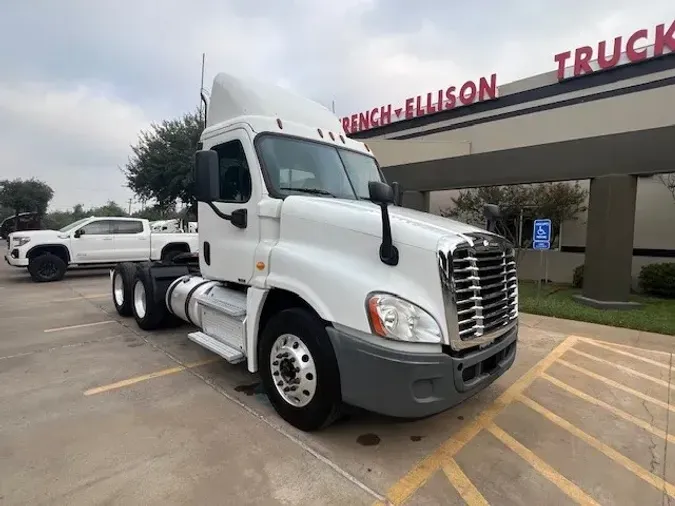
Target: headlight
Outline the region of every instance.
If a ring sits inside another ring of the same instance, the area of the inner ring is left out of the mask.
[[[440,327],[434,318],[427,312],[416,305],[390,294],[380,293],[370,294],[367,300],[368,316],[373,333],[382,337],[402,341],[411,342],[440,343],[442,336]]]
[[[18,247],[20,247],[30,242],[30,237],[22,236],[15,236],[14,238],[13,236],[14,245]]]

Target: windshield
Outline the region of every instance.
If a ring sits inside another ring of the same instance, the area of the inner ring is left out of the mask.
[[[59,232],[64,233],[69,231],[83,223],[87,221],[90,218],[85,218],[79,220],[64,227],[58,230]]]
[[[368,183],[372,181],[383,181],[382,176],[374,158],[357,152],[325,144],[275,135],[268,135],[260,139],[259,152],[274,192],[282,195],[303,194],[321,195],[352,200],[369,198]]]

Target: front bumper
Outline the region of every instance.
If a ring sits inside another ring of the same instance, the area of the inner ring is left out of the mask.
[[[4,257],[6,262],[10,265],[16,267],[27,267],[29,262],[27,258],[21,256],[20,252],[17,248],[13,248],[5,253]]]
[[[354,334],[331,327],[327,328],[339,365],[343,402],[385,415],[406,418],[420,418],[441,412],[463,401],[489,385],[510,368],[515,359],[516,353],[518,326],[515,326],[486,349],[471,352],[461,357],[452,357],[444,353],[413,353],[394,350],[368,342]]]

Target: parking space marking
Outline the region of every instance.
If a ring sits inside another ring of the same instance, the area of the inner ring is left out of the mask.
[[[640,372],[628,367],[618,364],[572,348],[569,350],[574,353],[597,362],[616,368],[632,376],[651,381],[667,388],[671,388],[671,386],[668,382],[647,374]]]
[[[41,353],[50,353],[59,350],[84,346],[91,344],[104,342],[116,339],[124,335],[125,334],[115,334],[117,335],[108,336],[97,339],[89,340],[52,347],[45,349],[39,349],[26,352],[17,353],[12,355],[0,356],[0,361],[29,356]]]
[[[83,296],[51,300],[51,302],[61,303],[62,302],[68,302],[80,300],[88,300],[104,298],[111,297],[110,293],[106,293],[104,294],[82,295]]]
[[[452,459],[475,436],[483,429],[490,426],[494,418],[516,399],[534,380],[567,351],[579,340],[576,336],[569,336],[545,357],[517,380],[495,400],[493,404],[485,410],[474,420],[448,439],[435,451],[423,459],[393,485],[389,489],[386,495],[391,504],[398,505],[404,503],[408,498],[427,482],[430,477],[443,465]]]
[[[451,459],[443,465],[443,471],[460,496],[466,503],[469,506],[489,506],[489,504],[479,491],[465,474],[461,468],[454,459]]]
[[[115,320],[107,320],[105,321],[95,322],[62,327],[56,328],[47,329],[42,332],[46,333],[51,333],[70,330],[95,326],[106,324],[115,323],[119,323]]]
[[[557,487],[564,493],[579,504],[584,505],[595,505],[599,506],[599,504],[576,485],[559,473],[552,467],[502,429],[493,423],[487,429],[490,433],[529,464],[533,468]]]
[[[613,353],[619,354],[645,363],[669,370],[671,370],[670,365],[665,363],[654,360],[631,353],[617,349],[612,346],[599,342],[598,341],[594,342],[592,340],[584,339],[583,342],[587,344],[605,349],[610,351]]]
[[[559,388],[588,402],[597,406],[601,407],[619,417],[634,424],[647,431],[663,439],[667,439],[670,443],[675,443],[675,436],[670,435],[659,429],[653,426],[644,420],[634,416],[601,400],[591,396],[545,373],[540,376]]]
[[[608,445],[602,442],[578,428],[566,420],[522,394],[518,396],[518,401],[540,414],[553,423],[566,430],[570,433],[605,455],[613,461],[621,465],[643,480],[660,490],[664,491],[670,496],[675,498],[675,487],[660,477],[655,475]]]
[[[579,342],[586,342],[590,344],[594,344],[601,343],[608,346],[611,346],[611,348],[620,348],[630,350],[645,352],[651,354],[662,356],[669,359],[672,353],[659,350],[650,349],[646,348],[641,348],[634,346],[624,344],[616,343],[609,343],[605,341],[595,340],[583,337],[578,337]]]
[[[110,384],[90,389],[84,392],[84,396],[90,396],[129,386],[152,379],[178,373],[186,370],[220,361],[223,360],[219,357],[215,357],[208,359],[199,361],[180,366],[173,367],[147,374],[123,380]]]
[[[47,300],[33,300],[23,301],[21,304],[22,307],[31,307],[45,305],[50,305],[54,303],[59,303],[72,302],[80,300],[84,300],[84,301],[100,299],[110,297],[109,293],[104,294],[80,295],[82,296],[57,299]],[[16,302],[11,302],[9,303],[4,303],[0,304],[0,308],[5,308],[16,305]]]
[[[641,399],[654,404],[670,411],[675,412],[675,407],[663,401],[647,395],[639,391],[615,381],[595,373],[587,369],[571,363],[563,359],[559,359],[556,363],[604,383],[609,386],[618,389],[635,396]]]

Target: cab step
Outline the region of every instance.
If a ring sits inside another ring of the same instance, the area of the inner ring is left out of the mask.
[[[224,358],[227,361],[232,364],[241,363],[245,358],[244,354],[241,350],[236,349],[221,341],[202,332],[195,332],[188,334],[188,338],[194,342]]]

